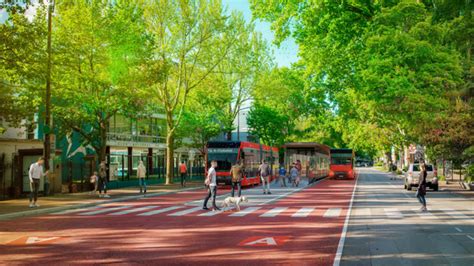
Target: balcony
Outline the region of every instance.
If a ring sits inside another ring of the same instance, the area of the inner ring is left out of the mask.
[[[158,136],[140,135],[126,134],[122,133],[108,132],[107,135],[107,145],[111,146],[132,147],[137,147],[160,148],[165,148],[166,141],[165,137]]]

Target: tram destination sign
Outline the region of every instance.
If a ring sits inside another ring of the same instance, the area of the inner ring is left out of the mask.
[[[215,153],[213,154],[220,153],[226,154],[231,153],[238,153],[238,148],[209,148],[208,151],[208,153]]]

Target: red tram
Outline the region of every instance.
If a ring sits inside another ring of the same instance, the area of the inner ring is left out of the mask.
[[[284,150],[284,163],[286,168],[290,170],[291,164],[292,164],[298,161],[301,162],[301,176],[306,177],[310,183],[328,176],[329,174],[329,164],[330,148],[327,146],[322,144],[310,142],[297,142],[295,143],[288,143],[283,146]]]
[[[244,177],[242,181],[242,186],[247,186],[260,184],[261,181],[257,174],[259,166],[264,159],[272,168],[271,178],[274,179],[278,169],[279,157],[278,148],[256,143],[241,141],[215,141],[207,143],[207,155],[206,170],[209,167],[212,160],[216,160],[218,165],[216,170],[217,174],[217,180],[218,184],[231,184],[230,170],[233,164],[235,164],[239,159],[244,165]]]

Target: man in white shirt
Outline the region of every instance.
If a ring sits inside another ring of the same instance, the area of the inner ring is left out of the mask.
[[[206,210],[210,210],[207,206],[208,200],[212,197],[212,211],[221,210],[217,207],[216,203],[217,185],[216,172],[215,168],[217,167],[217,161],[214,160],[211,162],[211,166],[209,170],[208,169],[208,174],[206,180],[205,179],[205,184],[208,188],[208,194],[204,201],[203,209]]]
[[[44,172],[43,170],[44,158],[40,157],[37,162],[32,164],[30,167],[29,171],[30,187],[29,208],[38,207],[40,206],[36,203],[37,201],[38,192],[40,183],[40,179],[48,174],[48,171]]]

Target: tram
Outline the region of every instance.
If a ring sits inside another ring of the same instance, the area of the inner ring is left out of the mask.
[[[310,183],[328,176],[329,174],[330,147],[322,144],[311,142],[297,142],[293,143],[287,143],[283,146],[284,152],[284,164],[287,169],[290,169],[291,165],[295,163],[301,163],[301,176],[306,177]]]
[[[278,172],[279,155],[278,148],[256,143],[243,141],[213,141],[207,143],[207,156],[206,169],[208,169],[212,160],[217,161],[217,167],[216,171],[217,177],[217,181],[219,185],[226,184],[230,186],[231,182],[230,169],[239,159],[244,166],[244,176],[241,182],[242,186],[258,185],[262,182],[257,174],[259,166],[264,159],[267,162],[271,168],[271,179],[273,180]]]

